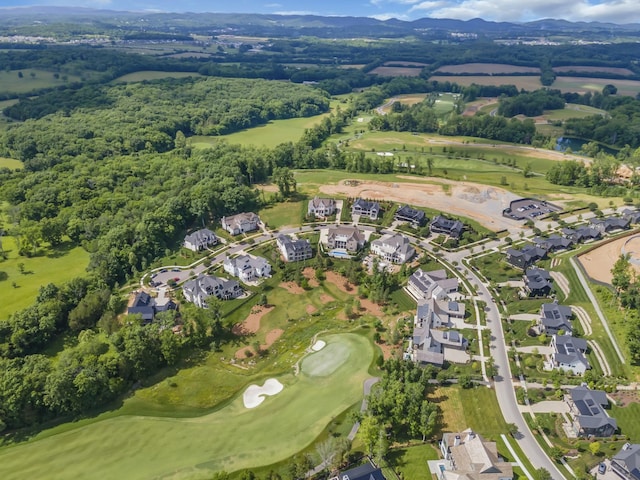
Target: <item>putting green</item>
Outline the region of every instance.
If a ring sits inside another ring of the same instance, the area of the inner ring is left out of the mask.
[[[335,341],[327,344],[324,348],[317,352],[311,354],[302,361],[301,370],[303,373],[311,377],[322,377],[330,375],[343,364],[347,361],[350,355],[351,349],[350,345],[340,341]]]
[[[284,460],[300,451],[320,434],[330,420],[362,398],[362,385],[373,357],[373,347],[366,337],[354,334],[340,334],[326,337],[327,346],[320,352],[315,352],[303,361],[303,375],[287,375],[277,378],[285,387],[279,394],[265,399],[258,408],[248,409],[243,406],[242,393],[223,409],[201,417],[187,418],[167,418],[125,415],[97,420],[93,423],[77,426],[66,424],[51,431],[44,431],[29,442],[0,449],[0,478],[5,480],[30,478],[47,479],[81,478],[86,479],[144,479],[161,477],[182,478],[210,478],[215,471],[233,471],[265,465]],[[342,356],[342,362],[332,362],[332,373],[317,367],[324,362],[322,353],[326,351]],[[322,372],[325,376],[311,376],[307,371]],[[215,388],[215,379],[211,379],[211,388]]]

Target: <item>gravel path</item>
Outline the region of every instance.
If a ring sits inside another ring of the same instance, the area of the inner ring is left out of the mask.
[[[596,341],[592,340],[588,340],[587,342],[597,358],[603,372],[605,376],[611,376],[611,369],[605,357]]]
[[[569,283],[567,279],[563,273],[554,271],[551,271],[550,274],[553,279],[564,295],[565,299],[569,296],[570,292],[570,288]]]
[[[591,319],[587,312],[585,311],[583,307],[576,306],[572,305],[571,307],[582,327],[584,336],[591,336],[592,334]]]

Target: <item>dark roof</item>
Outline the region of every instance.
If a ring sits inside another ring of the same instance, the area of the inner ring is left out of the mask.
[[[352,209],[357,207],[363,210],[379,210],[380,208],[379,204],[378,202],[370,201],[359,198],[353,203],[353,205]]]
[[[627,443],[622,448],[611,460],[623,466],[629,471],[633,478],[640,480],[640,444],[631,444]]]
[[[380,468],[376,468],[370,463],[368,463],[346,471],[340,473],[339,480],[386,480]]]
[[[464,228],[464,225],[461,221],[449,219],[441,215],[437,215],[431,222],[431,226],[441,230],[448,231],[451,235],[455,235],[459,236],[462,232]]]
[[[528,288],[532,290],[537,290],[547,288],[551,288],[551,278],[549,272],[543,269],[537,268],[528,268],[525,273],[524,281]]]
[[[568,248],[573,242],[571,239],[563,237],[557,235],[553,235],[547,238],[541,237],[537,237],[533,240],[536,245],[541,248],[549,250],[552,250],[564,248]]]
[[[538,247],[532,244],[526,244],[522,249],[518,250],[513,248],[509,248],[506,250],[507,256],[512,258],[523,257],[528,262],[533,260],[534,261],[542,258],[546,255],[547,251],[546,249]]]
[[[408,219],[416,223],[422,223],[425,219],[426,216],[424,211],[419,210],[411,208],[409,205],[405,205],[398,208],[396,212],[395,217],[400,217],[404,219]]]

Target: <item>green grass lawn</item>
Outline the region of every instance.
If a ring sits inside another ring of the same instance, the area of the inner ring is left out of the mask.
[[[388,465],[395,471],[401,473],[403,478],[414,480],[432,480],[427,461],[439,459],[438,450],[428,443],[400,448],[392,449],[387,455]],[[390,480],[396,477],[393,476],[386,476]]]
[[[588,106],[568,103],[566,104],[564,109],[544,111],[544,117],[550,121],[565,120],[571,118],[582,118],[595,115],[604,115],[607,113],[603,110]]]
[[[260,219],[267,224],[269,229],[280,228],[286,226],[295,226],[300,224],[306,212],[307,202],[304,200],[293,201],[281,202],[267,206],[259,212]]]
[[[616,419],[621,430],[621,433],[628,436],[630,440],[634,443],[640,442],[640,403],[631,403],[623,407],[620,407],[613,405],[609,414]]]
[[[124,83],[141,82],[147,80],[155,80],[167,78],[175,78],[198,77],[203,76],[198,73],[190,72],[185,72],[145,71],[138,71],[140,72],[135,72],[124,75],[113,80],[112,83]]]
[[[0,271],[6,274],[0,276],[0,287],[4,293],[4,301],[0,302],[0,318],[6,318],[12,313],[33,303],[38,293],[40,287],[52,283],[59,284],[76,277],[85,275],[89,260],[89,254],[80,247],[70,248],[69,244],[54,248],[43,249],[42,255],[29,258],[18,255],[17,249],[13,237],[2,237],[4,251],[8,253],[8,259],[0,263]],[[24,274],[20,272],[19,264],[24,264]],[[14,281],[17,287],[12,286]]]
[[[221,136],[194,136],[189,139],[191,145],[195,148],[208,148],[213,144],[223,139],[232,144],[236,144],[262,146],[273,148],[279,144],[291,141],[295,142],[299,140],[306,129],[308,129],[319,123],[328,113],[309,117],[296,118],[271,121],[267,124]]]
[[[13,159],[2,157],[0,157],[0,168],[10,168],[8,169],[15,170],[20,169],[23,167],[23,163],[21,161]]]
[[[42,479],[69,478],[152,478],[168,476],[172,478],[210,478],[215,471],[225,470],[230,471],[273,463],[292,456],[314,440],[331,420],[362,398],[362,385],[373,357],[373,347],[366,337],[352,334],[326,336],[327,348],[335,344],[349,352],[342,363],[328,376],[310,376],[305,373],[306,362],[314,362],[318,353],[310,354],[302,363],[302,373],[296,377],[289,373],[278,378],[285,386],[282,392],[265,400],[263,404],[254,409],[245,409],[240,395],[221,409],[202,417],[178,418],[132,415],[114,416],[87,423],[67,424],[61,429],[41,433],[27,443],[0,449],[0,476],[5,479],[30,477]],[[215,378],[206,379],[215,389]],[[262,385],[265,379],[256,379],[255,383]]]
[[[26,68],[28,69],[5,71],[7,70],[0,71],[0,93],[26,93],[34,90],[58,86],[78,81],[80,81],[80,76],[60,73],[58,80],[54,76],[54,72],[38,69]],[[22,72],[23,78],[19,78],[19,72]]]

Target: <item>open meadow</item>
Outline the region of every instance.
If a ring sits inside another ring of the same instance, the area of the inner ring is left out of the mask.
[[[20,169],[23,167],[23,163],[21,161],[13,159],[2,157],[0,157],[0,169],[3,168],[7,168],[11,170],[15,170]]]
[[[89,254],[81,247],[70,248],[65,244],[58,247],[40,247],[38,255],[30,257],[19,256],[17,247],[13,237],[2,237],[2,247],[7,254],[7,260],[0,261],[0,287],[4,293],[4,299],[0,304],[0,318],[6,318],[15,311],[25,308],[34,302],[41,286],[51,283],[60,284],[79,276],[84,276],[89,262]]]
[[[190,72],[186,72],[148,71],[139,71],[124,75],[113,80],[112,83],[116,84],[119,83],[129,83],[156,80],[168,78],[175,78],[198,77],[203,76],[198,73]]]
[[[640,81],[635,80],[580,77],[558,76],[554,82],[551,88],[560,90],[563,92],[575,92],[583,94],[589,92],[593,93],[597,92],[601,92],[604,86],[610,84],[615,86],[618,90],[618,94],[623,95],[636,96],[640,91]]]
[[[162,477],[181,478],[210,478],[217,470],[233,471],[277,462],[292,456],[314,440],[331,420],[362,398],[362,385],[373,357],[373,347],[366,337],[354,334],[342,334],[323,337],[327,344],[324,350],[310,354],[302,361],[300,375],[286,374],[277,379],[285,386],[279,394],[266,397],[263,403],[254,408],[245,408],[241,394],[220,409],[204,416],[189,418],[156,417],[139,415],[126,415],[94,420],[90,423],[69,424],[38,435],[29,442],[0,450],[0,476],[4,479],[122,478],[137,479]],[[215,389],[215,378],[209,378],[210,388]],[[262,385],[265,379],[255,378],[255,384]]]
[[[540,68],[518,66],[505,64],[479,63],[465,63],[467,64],[445,65],[436,70],[437,73],[457,75],[464,74],[479,74],[489,75],[523,73],[535,75],[540,73]]]
[[[434,80],[440,82],[448,82],[455,83],[462,86],[468,86],[472,84],[483,85],[515,85],[518,89],[535,90],[542,88],[539,76],[509,75],[492,76],[488,75],[444,75],[438,74],[430,76],[430,80]],[[554,88],[556,87],[554,83]]]
[[[11,93],[15,94],[24,93],[39,89],[60,86],[75,82],[80,80],[80,76],[68,74],[59,74],[55,72],[39,69],[28,68],[20,70],[0,70],[0,93]],[[56,79],[55,75],[59,76]]]

